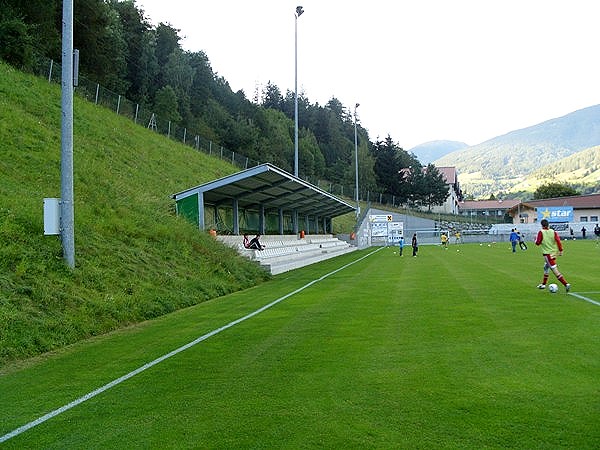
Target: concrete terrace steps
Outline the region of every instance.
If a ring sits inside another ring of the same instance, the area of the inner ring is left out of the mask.
[[[217,236],[218,240],[229,246],[234,248],[241,254],[257,262],[272,274],[281,273],[315,263],[356,250],[356,247],[336,238],[332,235],[308,235],[301,239],[293,235],[266,235],[261,237],[261,242],[265,248],[263,251],[244,249],[242,242],[244,236]]]

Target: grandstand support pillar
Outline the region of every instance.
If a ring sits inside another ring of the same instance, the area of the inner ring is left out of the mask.
[[[316,228],[315,230],[315,234],[319,234],[319,217],[317,214],[315,217],[315,224]]]
[[[263,204],[262,203],[259,207],[259,233],[262,235],[266,234],[265,233],[265,209]]]
[[[308,213],[305,217],[305,228],[306,234],[310,234],[310,223],[309,216]]]
[[[200,230],[204,230],[205,228],[205,224],[204,203],[204,196],[202,192],[201,192],[197,194],[198,200],[198,226]]]
[[[284,233],[284,217],[283,210],[284,209],[280,208],[278,210],[278,216],[279,216],[278,220],[278,224],[279,228],[278,230],[280,235],[283,235]]]
[[[234,198],[232,202],[233,214],[233,234],[235,235],[239,235],[239,203],[237,198]]]
[[[292,213],[293,229],[295,235],[298,235],[299,231],[299,226],[298,222],[299,220],[298,216],[298,212],[295,208]]]

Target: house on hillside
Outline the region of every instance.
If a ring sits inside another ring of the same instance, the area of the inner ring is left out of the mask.
[[[442,175],[448,186],[449,190],[449,195],[444,204],[442,205],[434,205],[431,207],[431,211],[436,213],[451,214],[459,214],[459,205],[463,198],[458,179],[458,174],[455,167],[436,167]]]
[[[558,215],[565,219],[560,222],[574,222],[583,223],[590,222],[595,224],[599,223],[600,213],[600,194],[588,194],[590,195],[571,196],[527,201],[513,206],[508,212],[513,219],[513,223],[536,223],[539,217]]]
[[[481,220],[482,218],[489,217],[502,218],[514,207],[521,203],[521,201],[517,199],[508,199],[506,200],[489,200],[467,201],[461,202],[459,206],[459,213],[465,216],[469,216],[473,219]]]

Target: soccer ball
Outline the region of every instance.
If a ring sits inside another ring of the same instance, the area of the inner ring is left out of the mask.
[[[553,293],[557,293],[558,292],[558,288],[557,284],[550,284],[548,287],[549,292]]]

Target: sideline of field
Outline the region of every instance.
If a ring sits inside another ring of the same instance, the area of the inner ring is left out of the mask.
[[[600,291],[593,291],[591,292],[572,293],[568,294],[571,295],[580,299],[586,301],[595,305],[600,306],[600,302],[594,300],[588,297],[587,295],[596,295],[600,294]]]

